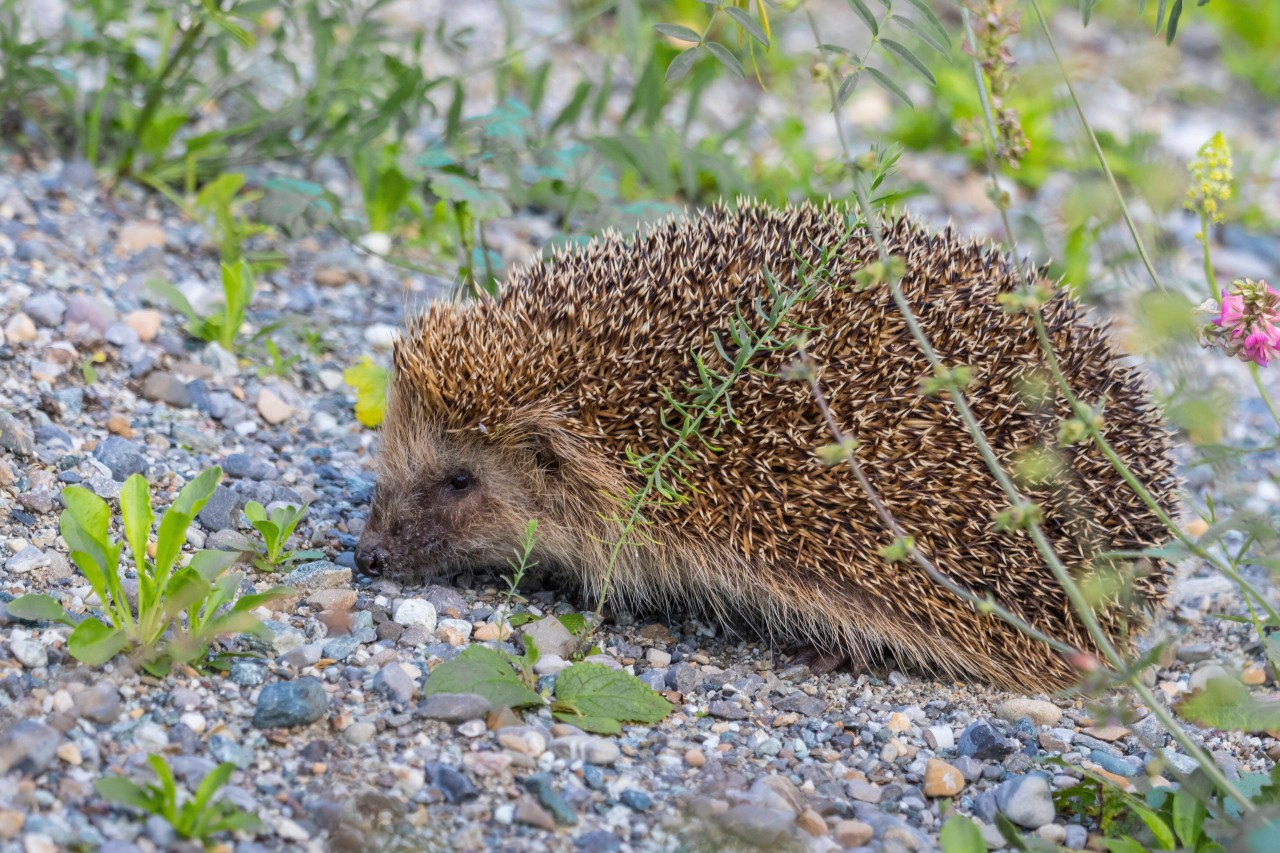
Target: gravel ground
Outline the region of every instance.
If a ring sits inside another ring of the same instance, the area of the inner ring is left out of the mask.
[[[358,427],[341,373],[362,352],[382,360],[407,307],[442,293],[448,282],[398,270],[327,235],[271,243],[289,262],[261,280],[249,321],[255,328],[304,316],[324,346],[303,356],[288,379],[259,376],[260,357],[245,361],[183,335],[180,317],[152,297],[146,281],[163,277],[200,307],[216,298],[216,250],[205,233],[163,202],[122,185],[107,195],[85,163],[55,161],[23,169],[15,159],[0,185],[0,599],[46,590],[80,611],[90,590],[73,570],[57,535],[58,491],[77,482],[111,501],[131,472],[147,473],[161,507],[199,470],[220,463],[227,476],[189,535],[191,545],[238,549],[249,531],[240,513],[246,501],[311,503],[297,542],[327,555],[281,579],[298,590],[268,613],[272,639],[222,678],[183,671],[159,680],[118,663],[87,669],[67,655],[65,627],[0,618],[0,850],[104,849],[114,852],[188,849],[163,822],[107,805],[93,790],[94,781],[112,773],[147,779],[146,755],[164,754],[182,784],[192,787],[219,761],[239,767],[222,796],[261,816],[264,829],[222,845],[225,850],[673,850],[678,849],[931,850],[948,808],[979,819],[991,847],[1004,846],[992,825],[996,814],[1069,849],[1084,848],[1090,830],[1055,808],[1051,792],[1077,783],[1083,767],[1119,778],[1188,769],[1156,721],[1120,704],[1111,715],[1072,699],[1019,696],[902,673],[814,676],[763,646],[677,616],[620,617],[601,637],[606,657],[674,699],[678,711],[658,726],[631,726],[617,739],[585,735],[542,714],[512,715],[471,696],[422,698],[426,674],[473,642],[501,642],[495,582],[404,587],[354,574],[352,552],[370,503],[376,434]],[[1159,693],[1175,700],[1225,667],[1254,684],[1274,685],[1249,627],[1209,617],[1241,607],[1232,585],[1189,567],[1155,636],[1179,635],[1154,677]],[[995,231],[995,216],[959,159],[924,164],[915,156],[903,168],[949,189],[917,210],[931,221],[955,216],[981,234]],[[1206,467],[1186,471],[1191,489],[1228,490],[1236,504],[1268,511],[1279,497],[1274,453],[1227,479]],[[1179,156],[1202,129],[1234,124],[1268,163],[1264,119],[1226,104],[1167,119],[1168,154]],[[1218,257],[1223,274],[1275,278],[1280,262],[1277,240],[1228,230]],[[1280,747],[1274,738],[1207,732],[1197,735],[1229,772],[1268,771]],[[511,258],[534,250],[549,228],[533,216],[495,225],[489,236]],[[1270,431],[1261,405],[1244,401],[1228,440],[1255,443]],[[572,592],[538,588],[527,584],[534,613],[554,616],[582,605]],[[1212,358],[1210,380],[1245,400],[1249,377],[1233,365]],[[1191,247],[1184,219],[1160,225]],[[1051,183],[1034,202],[1047,206],[1058,198]],[[540,663],[540,675],[562,666],[553,655]],[[1174,265],[1195,270],[1191,254]]]

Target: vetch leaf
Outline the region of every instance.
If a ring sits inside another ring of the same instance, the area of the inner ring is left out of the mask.
[[[680,25],[665,23],[658,23],[653,26],[653,29],[665,35],[680,41],[695,43],[701,43],[701,36],[695,31],[690,28]]]
[[[867,66],[864,70],[883,88],[887,91],[903,100],[909,106],[914,108],[914,104],[903,89],[887,75],[875,67]]]
[[[924,77],[931,85],[936,86],[936,79],[928,68],[909,48],[897,41],[889,38],[881,38],[880,42],[885,48],[908,64]]]
[[[850,5],[862,20],[873,35],[879,35],[879,27],[877,19],[863,0],[849,0]]]
[[[542,697],[527,688],[520,680],[506,656],[485,646],[472,645],[455,658],[437,666],[428,677],[424,690],[424,696],[439,693],[472,693],[486,697],[495,707],[520,707],[543,704]]]
[[[747,12],[730,5],[723,10],[749,34],[757,41],[765,47],[769,47],[769,39],[759,23]]]
[[[714,42],[708,42],[703,45],[718,61],[741,79],[745,79],[746,75],[745,71],[737,58],[729,49],[718,43]]]
[[[704,49],[703,45],[698,45],[682,52],[675,57],[668,66],[665,76],[665,81],[669,84],[676,84],[685,77],[696,61],[702,54]]]
[[[63,607],[53,596],[45,594],[28,594],[7,603],[4,607],[9,616],[31,621],[54,621],[69,624],[74,624]]]
[[[560,673],[556,681],[555,696],[558,707],[580,718],[605,718],[620,721],[651,723],[664,719],[673,709],[670,703],[634,676],[611,669],[601,664],[583,662],[572,665]]]

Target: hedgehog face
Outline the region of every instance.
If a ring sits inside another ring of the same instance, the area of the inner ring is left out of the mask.
[[[536,517],[533,494],[535,486],[518,456],[482,441],[462,441],[438,433],[426,439],[416,435],[412,449],[384,445],[382,466],[370,513],[355,553],[357,567],[366,574],[418,578],[434,575],[451,576],[463,570],[501,564],[511,554],[529,518]]]

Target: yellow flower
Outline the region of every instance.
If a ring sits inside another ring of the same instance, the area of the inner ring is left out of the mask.
[[[1231,198],[1232,164],[1230,148],[1222,133],[1218,132],[1200,148],[1196,156],[1187,167],[1193,179],[1187,192],[1185,208],[1202,212],[1211,223],[1223,222],[1224,215],[1221,203]]]

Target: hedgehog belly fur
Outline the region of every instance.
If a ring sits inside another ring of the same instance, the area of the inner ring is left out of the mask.
[[[539,519],[538,559],[569,569],[592,595],[603,590],[605,568],[613,561],[610,594],[636,606],[680,602],[721,620],[744,616],[766,637],[807,643],[870,661],[889,653],[905,665],[1023,690],[1065,687],[1072,672],[1055,653],[941,588],[912,562],[888,563],[877,553],[891,538],[847,468],[822,466],[814,451],[832,440],[808,384],[778,378],[795,351],[764,352],[727,392],[734,416],[708,424],[680,502],[648,505],[630,543],[615,549],[629,509],[625,499],[646,484],[632,457],[668,449],[675,436],[663,421],[667,392],[684,404],[699,381],[694,354],[721,375],[729,369],[717,344],[742,317],[760,333],[771,280],[795,288],[804,269],[821,271],[824,281],[810,300],[793,305],[786,320],[811,331],[807,345],[832,410],[885,504],[941,572],[980,595],[989,595],[1041,630],[1086,651],[1094,646],[1028,536],[997,531],[992,519],[1007,503],[949,399],[921,395],[918,382],[931,372],[885,287],[857,288],[854,274],[877,256],[871,236],[833,205],[777,209],[748,203],[660,224],[627,240],[616,234],[512,273],[502,299],[433,306],[413,321],[396,345],[378,488],[364,540],[388,549],[391,563],[410,573],[501,560],[516,542],[526,516]],[[982,245],[896,219],[883,224],[889,251],[907,262],[902,288],[944,363],[970,366],[969,403],[1002,462],[1009,466],[1028,448],[1052,444],[1070,406],[1060,395],[1027,392],[1044,383],[1046,365],[1030,317],[1006,314],[997,297],[1035,281],[1035,272]],[[1175,485],[1168,437],[1140,374],[1122,365],[1104,332],[1062,293],[1044,308],[1045,323],[1070,385],[1085,402],[1107,399],[1105,435],[1114,448],[1167,507]],[[1046,534],[1065,563],[1078,574],[1092,573],[1099,550],[1139,550],[1164,541],[1165,529],[1094,446],[1061,448],[1062,477],[1025,492],[1042,507]],[[1164,598],[1169,568],[1155,563],[1098,616],[1110,636],[1123,643]],[[471,490],[449,490],[461,478]]]

